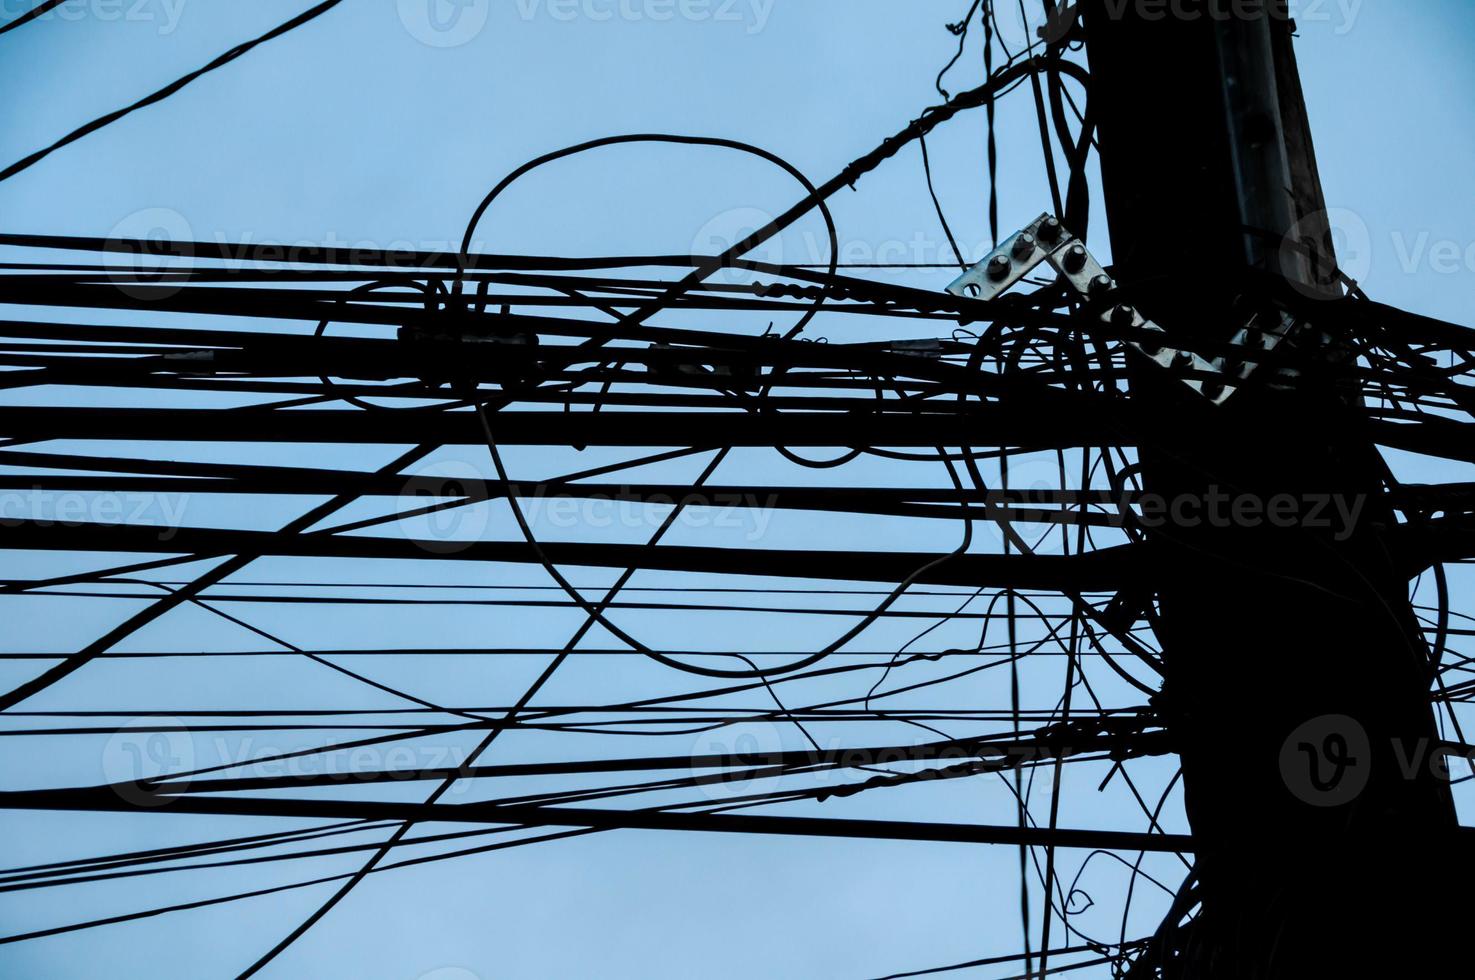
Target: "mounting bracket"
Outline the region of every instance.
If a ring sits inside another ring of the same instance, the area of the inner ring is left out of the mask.
[[[1081,241],[1069,233],[1055,216],[1046,213],[999,244],[991,253],[952,282],[945,290],[956,296],[990,301],[1009,289],[1046,261],[1082,299],[1099,301],[1109,295],[1117,285]],[[1129,305],[1118,305],[1100,315],[1102,322],[1139,337],[1125,341],[1131,349],[1165,369],[1181,375],[1181,381],[1214,405],[1224,404],[1257,369],[1259,363],[1228,355],[1209,360],[1193,352],[1158,343],[1141,335],[1154,333],[1167,337],[1166,332]],[[1277,324],[1268,327],[1257,314],[1231,339],[1231,346],[1262,354],[1271,352],[1301,326],[1300,321],[1283,311]],[[1284,368],[1275,370],[1277,379],[1293,382],[1296,372]]]

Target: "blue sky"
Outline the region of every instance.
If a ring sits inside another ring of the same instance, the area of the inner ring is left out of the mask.
[[[195,239],[448,247],[485,191],[528,157],[587,139],[629,131],[729,136],[771,149],[819,183],[937,100],[932,81],[957,42],[944,28],[968,3],[800,0],[472,0],[429,21],[424,0],[351,0],[313,23],[0,185],[0,230],[101,236],[163,223]],[[616,832],[374,876],[262,976],[383,980],[489,980],[494,977],[862,977],[1016,951],[1019,945],[1017,853],[1009,848]],[[1466,324],[1475,276],[1475,138],[1464,103],[1475,84],[1475,9],[1462,0],[1406,4],[1302,0],[1298,48],[1327,199],[1345,245],[1342,260],[1376,299]],[[573,255],[704,250],[786,207],[799,193],[790,179],[762,162],[721,150],[643,146],[587,154],[539,171],[507,192],[477,231],[485,250]],[[0,129],[0,164],[15,160],[97,115],[139,97],[304,8],[307,1],[77,0],[0,40],[0,79],[10,96]],[[232,977],[327,897],[321,888],[0,948],[0,973],[19,977]],[[309,664],[288,660],[96,664],[28,706],[42,708],[388,705],[388,700]],[[471,608],[388,614],[258,608],[249,614],[302,646],[365,648],[434,634],[450,646],[500,640],[559,644],[578,620],[568,611],[533,614]],[[948,255],[912,148],[832,202],[848,261],[945,261]],[[293,866],[0,896],[0,933],[350,870],[355,856]],[[260,831],[260,822],[177,816],[3,815],[3,866]],[[543,661],[358,661],[351,666],[435,700],[510,704]],[[960,244],[985,247],[982,114],[967,113],[928,139],[939,195]],[[7,786],[57,785],[103,779],[149,742],[50,738],[43,758],[20,737],[0,743]],[[129,614],[133,601],[31,599],[4,602],[11,649],[72,650]],[[1028,89],[999,108],[1000,220],[1006,233],[1049,207]],[[798,733],[770,724],[711,736],[566,744],[561,736],[513,732],[496,745],[494,759],[718,751],[746,738],[763,747],[800,747]],[[957,528],[907,524],[905,532],[780,513],[768,524],[723,529],[729,544],[759,538],[780,547],[842,547],[862,534],[872,548],[950,550]],[[701,648],[812,649],[840,630],[823,617],[675,623],[632,612],[624,622]],[[841,815],[1011,823],[1013,806],[1002,783],[957,782],[858,804]],[[546,703],[609,701],[692,685],[624,656],[570,668],[546,691]],[[1066,769],[1064,824],[1140,829],[1141,815],[1118,783],[1097,795],[1102,768]],[[128,642],[135,649],[258,649],[262,641],[185,608]],[[185,523],[272,527],[304,509],[301,501],[182,500]],[[388,460],[388,448],[295,449],[251,459],[368,468]],[[618,452],[508,452],[514,470],[549,475],[619,458]],[[264,745],[204,734],[166,743],[199,764],[261,752]],[[762,254],[786,262],[823,261],[819,221],[808,218]],[[738,452],[718,473],[793,482],[822,479],[766,456]],[[945,473],[868,461],[845,472],[858,481],[942,484]],[[954,705],[1005,705],[1004,679],[987,674],[947,693]],[[1125,878],[1100,862],[1081,879],[1104,911],[1118,909]],[[514,538],[505,507],[474,509],[452,533]],[[1064,665],[1057,657],[1025,675],[1032,704],[1049,707]],[[486,459],[463,448],[425,463],[448,473],[489,473]],[[908,622],[878,624],[861,647],[892,650],[917,630]],[[385,571],[323,561],[311,573],[329,580],[381,581]],[[953,92],[981,78],[976,37],[948,79]],[[530,569],[456,569],[464,582],[528,581]],[[6,576],[42,574],[77,558],[25,555]],[[1128,937],[1152,928],[1164,904],[1146,888]],[[706,456],[650,469],[652,479],[693,479]],[[1143,763],[1143,784],[1156,796],[1173,772],[1167,764]],[[451,740],[415,748],[417,765],[470,744]],[[291,563],[265,561],[241,579],[300,574]],[[838,340],[871,338],[822,319],[809,332]],[[429,564],[391,570],[398,580],[453,574]],[[952,624],[933,639],[976,642],[976,625]],[[948,272],[886,273],[939,290]],[[715,529],[681,526],[674,541],[712,543]],[[1091,247],[1108,258],[1098,192]],[[1425,479],[1459,474],[1409,461],[1404,474]],[[1167,856],[1143,865],[1170,880],[1182,870]],[[0,680],[18,681],[35,667],[5,663]],[[1110,912],[1080,925],[1116,936]],[[580,533],[543,514],[540,534]],[[165,524],[172,516],[159,502],[138,519]],[[1018,41],[1017,15],[1007,13],[1004,40]]]

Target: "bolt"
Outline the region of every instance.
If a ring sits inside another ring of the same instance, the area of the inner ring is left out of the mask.
[[[1110,277],[1104,274],[1100,274],[1093,277],[1088,285],[1088,293],[1093,296],[1099,296],[1109,291],[1114,285]]]
[[[1190,351],[1178,350],[1174,356],[1174,362],[1176,366],[1185,368],[1193,366],[1194,356]]]
[[[1069,247],[1065,254],[1063,262],[1064,266],[1068,272],[1073,273],[1079,272],[1085,265],[1088,255],[1087,251],[1083,245],[1078,242]]]
[[[1136,317],[1136,311],[1131,305],[1119,305],[1112,310],[1110,322],[1113,326],[1122,327],[1130,327],[1135,323]]]
[[[1264,334],[1257,330],[1247,330],[1244,337],[1243,346],[1250,349],[1259,349],[1265,347],[1265,338]]]
[[[1060,222],[1055,216],[1048,216],[1038,225],[1038,235],[1041,240],[1051,244],[1061,237],[1062,227]]]
[[[1000,254],[991,258],[987,266],[987,273],[989,277],[994,280],[1002,280],[1007,276],[1011,268],[1011,262],[1007,256]]]
[[[1211,400],[1216,399],[1223,394],[1225,386],[1221,383],[1216,381],[1210,381],[1204,383],[1201,390],[1203,395]]]
[[[1021,233],[1014,241],[1012,249],[1012,253],[1016,259],[1024,259],[1030,256],[1034,252],[1036,245],[1035,237],[1027,233]]]

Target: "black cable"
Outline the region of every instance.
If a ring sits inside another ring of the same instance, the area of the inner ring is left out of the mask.
[[[929,157],[925,137],[919,137],[918,141],[922,160],[926,185],[936,213],[943,231],[960,269],[966,270],[968,264],[957,244],[936,193],[932,177]]]
[[[778,155],[757,146],[733,139],[652,133],[642,133],[605,137],[587,141],[544,154],[521,165],[499,181],[478,205],[469,221],[456,259],[458,275],[455,281],[455,292],[460,293],[462,278],[472,262],[471,245],[476,230],[489,207],[512,183],[541,166],[582,153],[609,146],[637,143],[660,143],[714,147],[732,149],[758,157],[773,164],[786,172],[802,186],[819,210],[826,227],[830,252],[828,272],[832,277],[836,272],[839,255],[837,230],[825,198],[802,172]],[[817,314],[822,298],[784,335],[786,339],[796,336]],[[735,267],[742,268],[746,263],[736,262]],[[662,297],[662,305],[669,301]]]
[[[343,0],[324,0],[324,1],[253,39],[233,47],[207,64],[126,107],[109,113],[82,126],[48,146],[29,155],[0,171],[0,181],[4,181],[38,163],[53,153],[137,111],[163,101],[199,78],[227,65],[258,47],[311,21],[340,4]]]
[[[14,19],[0,26],[0,36],[41,17],[53,9],[61,5],[66,0],[42,0],[36,6],[26,11]]]

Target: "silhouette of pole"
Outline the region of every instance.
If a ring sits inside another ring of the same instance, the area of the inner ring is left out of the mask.
[[[1083,3],[1091,86],[1119,296],[1164,327],[1178,346],[1213,348],[1244,335],[1248,349],[1229,353],[1254,361],[1256,333],[1238,334],[1247,324],[1290,331],[1291,340],[1256,369],[1259,380],[1222,406],[1211,406],[1144,359],[1132,368],[1132,396],[1167,419],[1194,413],[1190,431],[1140,448],[1146,488],[1180,504],[1166,527],[1145,533],[1156,559],[1170,570],[1157,594],[1131,597],[1163,641],[1165,682],[1157,701],[1182,758],[1187,814],[1199,852],[1192,887],[1200,914],[1185,922],[1183,901],[1133,975],[1203,978],[1459,975],[1449,929],[1469,903],[1455,884],[1469,864],[1452,843],[1455,812],[1440,758],[1429,690],[1437,672],[1408,597],[1409,576],[1428,564],[1389,545],[1395,515],[1383,492],[1387,469],[1350,410],[1358,395],[1338,382],[1335,367],[1351,358],[1339,327],[1341,295],[1292,42],[1294,25],[1279,2]],[[1350,534],[1337,535],[1309,517],[1290,523],[1273,519],[1283,494],[1319,496],[1361,508]],[[1257,501],[1223,521],[1205,521],[1206,503],[1225,492]]]

